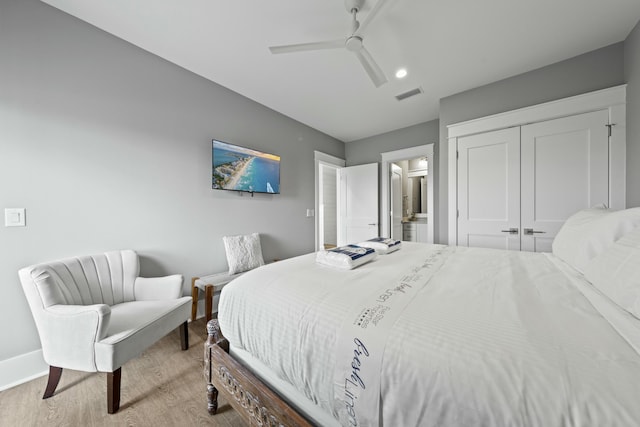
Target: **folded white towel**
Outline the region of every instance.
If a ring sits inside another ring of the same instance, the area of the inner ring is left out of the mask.
[[[377,253],[382,254],[387,254],[395,251],[401,248],[401,241],[389,238],[377,237],[357,244],[358,246],[370,248],[374,249]]]
[[[376,251],[371,248],[366,248],[354,245],[348,245],[340,247],[317,252],[316,257],[316,262],[325,265],[345,269],[352,269],[357,267],[374,259],[377,255]]]

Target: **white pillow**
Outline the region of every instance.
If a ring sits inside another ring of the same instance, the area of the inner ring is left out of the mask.
[[[552,246],[552,253],[582,273],[591,260],[603,252],[622,236],[636,227],[640,226],[640,208],[635,208],[617,211],[603,208],[591,208],[580,211],[568,218],[554,239]]]
[[[586,268],[584,274],[586,279],[617,304],[637,317],[640,317],[640,227],[626,234],[605,251],[593,259]]]
[[[249,235],[227,236],[223,237],[229,270],[229,274],[235,274],[249,270],[264,265],[259,235],[257,232]]]

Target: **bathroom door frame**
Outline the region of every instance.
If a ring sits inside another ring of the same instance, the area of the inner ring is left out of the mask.
[[[433,155],[434,147],[434,143],[427,144],[389,152],[381,153],[382,162],[381,167],[381,213],[380,211],[381,225],[380,232],[382,237],[390,237],[392,220],[391,215],[390,185],[391,183],[391,164],[398,161],[426,157],[428,162],[427,189],[427,204],[429,212],[427,217],[428,231],[428,243],[434,243],[434,214],[435,210],[433,194],[433,171],[434,159]]]

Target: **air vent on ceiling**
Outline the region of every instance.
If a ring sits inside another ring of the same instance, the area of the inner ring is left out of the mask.
[[[400,101],[419,94],[424,92],[423,91],[422,89],[423,88],[420,87],[413,89],[395,96],[398,101]]]

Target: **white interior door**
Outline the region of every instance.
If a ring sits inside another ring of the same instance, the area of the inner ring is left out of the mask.
[[[484,247],[500,249],[520,250],[520,128],[510,128],[502,130],[464,137],[458,139],[458,245],[463,246]]]
[[[522,178],[522,250],[541,252],[550,252],[553,239],[564,222],[570,215],[582,209],[594,206],[601,203],[607,204],[609,199],[608,186],[608,111],[604,110],[522,126],[521,142],[522,158],[521,170]]]
[[[391,164],[391,185],[390,189],[391,205],[391,210],[390,214],[391,218],[391,238],[398,240],[402,240],[402,219],[403,215],[402,208],[402,168],[394,164]]]
[[[338,188],[338,247],[346,244],[355,243],[379,236],[378,225],[378,164],[374,163],[342,168],[338,170],[339,181]]]

